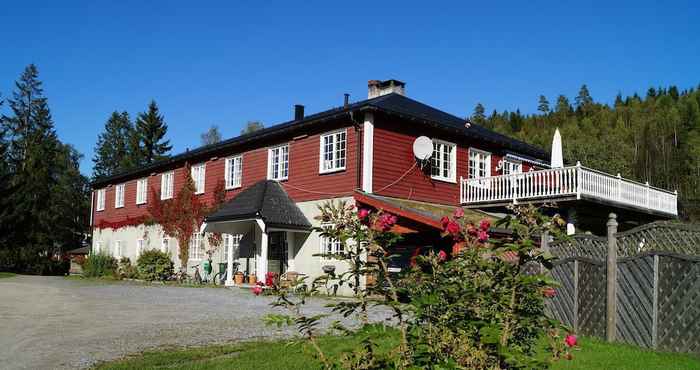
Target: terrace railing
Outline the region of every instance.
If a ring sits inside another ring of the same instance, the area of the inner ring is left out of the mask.
[[[566,198],[573,198],[577,199],[586,198],[628,206],[676,216],[677,212],[677,193],[653,187],[648,184],[643,184],[599,171],[587,168],[577,164],[576,166],[534,171],[516,174],[494,176],[476,179],[460,179],[460,197],[461,203],[467,205],[541,200],[545,201]]]

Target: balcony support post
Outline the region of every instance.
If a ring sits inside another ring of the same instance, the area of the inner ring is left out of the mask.
[[[581,200],[581,183],[582,179],[581,172],[581,165],[580,161],[577,161],[576,166],[576,194],[577,200]]]

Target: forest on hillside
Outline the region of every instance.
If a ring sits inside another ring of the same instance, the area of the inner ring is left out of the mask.
[[[681,91],[675,86],[664,88],[650,88],[643,97],[637,94],[625,97],[618,95],[612,105],[596,102],[591,95],[586,85],[583,85],[572,103],[565,95],[559,95],[552,105],[544,95],[539,97],[537,113],[524,116],[519,110],[487,113],[482,104],[477,104],[471,117],[472,122],[483,125],[496,131],[549,150],[555,129],[559,128],[562,136],[565,164],[574,164],[579,161],[585,166],[607,172],[614,175],[619,173],[624,177],[665,189],[677,190],[679,194],[679,206],[682,217],[693,220],[700,220],[700,207],[698,203],[700,195],[700,87]]]

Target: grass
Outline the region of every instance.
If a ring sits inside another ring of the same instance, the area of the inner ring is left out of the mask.
[[[15,273],[7,272],[0,272],[0,278],[8,278],[16,276],[16,274]]]
[[[234,344],[189,348],[171,348],[145,352],[122,360],[98,365],[98,370],[126,370],[166,368],[171,369],[263,369],[283,369],[288,370],[319,369],[319,364],[314,358],[314,354],[308,345],[291,344],[283,341],[272,342],[266,341],[258,341]],[[605,343],[596,339],[582,338],[578,349],[574,349],[574,357],[572,361],[563,360],[554,364],[553,369],[608,369],[631,370],[635,369],[668,370],[700,369],[700,359],[691,355],[657,352],[650,351],[627,345]],[[334,336],[327,336],[320,339],[320,344],[328,356],[334,356],[350,349],[360,339]],[[395,336],[388,335],[375,339],[380,349],[386,351],[395,344]]]

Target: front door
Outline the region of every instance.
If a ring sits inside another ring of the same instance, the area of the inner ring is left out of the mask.
[[[276,273],[280,275],[286,272],[288,265],[287,255],[288,257],[287,247],[286,232],[282,231],[269,232],[268,266],[268,271]]]

